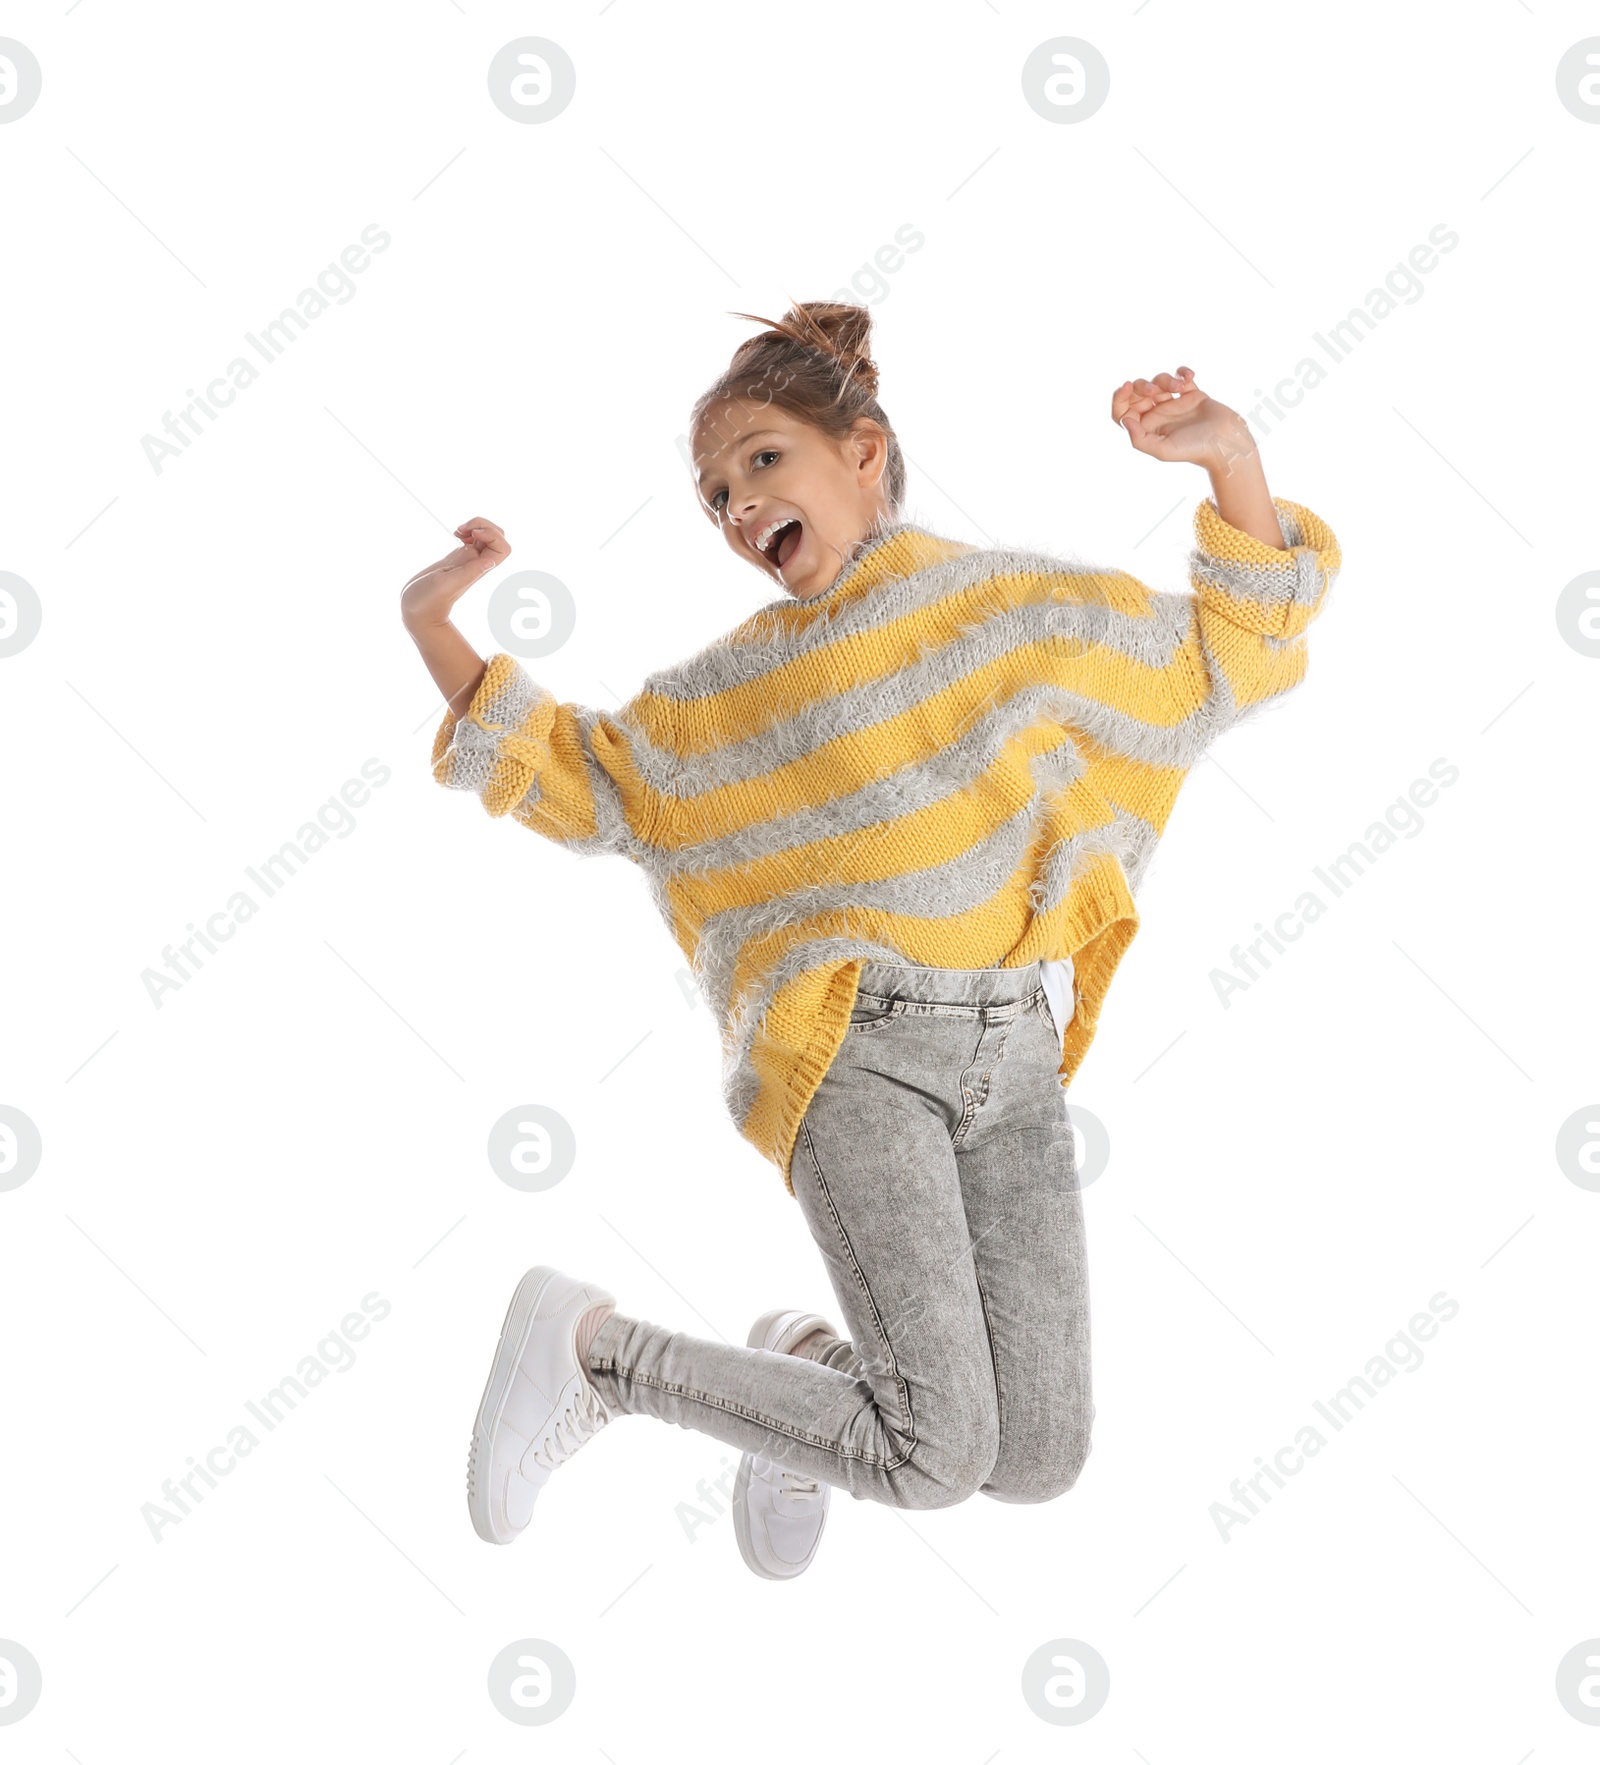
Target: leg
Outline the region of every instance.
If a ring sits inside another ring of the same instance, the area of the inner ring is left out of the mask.
[[[824,1258],[855,1349],[824,1344],[827,1362],[713,1342],[613,1312],[590,1345],[588,1369],[607,1406],[674,1422],[848,1490],[853,1496],[903,1507],[944,1507],[969,1497],[989,1478],[999,1443],[999,1417],[986,1320],[974,1270],[950,1127],[959,1116],[959,1062],[947,1061],[955,1102],[927,1077],[934,1038],[952,1033],[942,1020],[900,1018],[894,1024],[894,1059],[885,1058],[889,1041],[851,1033],[806,1113],[792,1169],[797,1200]],[[858,1028],[875,1035],[870,1012]]]
[[[974,1243],[973,1261],[988,1315],[1002,1432],[998,1458],[981,1492],[1008,1503],[1049,1501],[1074,1486],[1090,1449],[1092,1417],[1089,1296],[1082,1203],[1077,1181],[1072,1131],[1056,1076],[1061,1040],[1042,1009],[1018,1021],[995,1073],[992,1091],[958,1157],[961,1186]]]

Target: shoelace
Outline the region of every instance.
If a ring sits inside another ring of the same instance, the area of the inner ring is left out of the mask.
[[[610,1420],[596,1388],[585,1379],[579,1379],[581,1388],[554,1421],[533,1457],[534,1462],[551,1471]]]
[[[780,1485],[777,1494],[795,1503],[817,1501],[822,1493],[822,1486],[819,1479],[804,1476],[792,1470],[785,1469],[781,1472]],[[774,1461],[764,1455],[755,1455],[752,1466],[763,1474],[772,1467]]]

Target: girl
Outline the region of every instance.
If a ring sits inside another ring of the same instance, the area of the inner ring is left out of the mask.
[[[741,1552],[757,1574],[788,1579],[811,1562],[834,1487],[896,1507],[942,1507],[981,1492],[1003,1502],[1044,1502],[1073,1487],[1091,1445],[1090,1325],[1082,1207],[1062,1089],[1085,1057],[1112,974],[1139,924],[1133,899],[1187,771],[1214,736],[1303,678],[1305,638],[1341,562],[1335,535],[1307,507],[1270,497],[1249,427],[1180,369],[1117,387],[1110,412],[1142,454],[1205,469],[1213,492],[1195,510],[1190,595],[1155,592],[1123,571],[949,540],[904,517],[905,460],[877,394],[866,308],[807,302],[743,345],[691,413],[698,500],[727,545],[774,586],[777,598],[686,662],[658,673],[615,715],[557,701],[506,653],[482,660],[448,621],[455,601],[511,552],[501,528],[478,518],[455,530],[463,544],[405,585],[402,615],[449,707],[432,749],[434,777],[578,853],[617,852],[638,863],[722,1030],[724,1099],[742,1134],[779,1168],[822,1254],[845,1324],[781,1309],[758,1318],[744,1347],[706,1340],[618,1311],[613,1293],[542,1265],[514,1292],[476,1420],[469,1462],[469,1513],[486,1541],[512,1542],[553,1470],[617,1415],[654,1415],[744,1450],[732,1503]]]

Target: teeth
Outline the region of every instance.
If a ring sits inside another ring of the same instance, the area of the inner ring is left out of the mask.
[[[773,536],[777,531],[790,524],[792,518],[785,517],[774,521],[754,536],[753,542],[758,550],[765,552]]]

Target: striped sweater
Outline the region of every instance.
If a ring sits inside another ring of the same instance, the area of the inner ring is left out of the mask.
[[[741,1134],[778,1167],[791,1194],[790,1160],[804,1111],[842,1043],[865,960],[973,969],[1071,957],[1075,1008],[1064,1038],[1060,1074],[1069,1081],[1093,1040],[1103,997],[1139,923],[1134,898],[1188,770],[1215,736],[1304,677],[1307,633],[1341,564],[1335,535],[1309,508],[1275,498],[1285,552],[1231,527],[1208,496],[1196,508],[1189,568],[1194,594],[1155,592],[1129,574],[1023,551],[975,548],[904,521],[881,530],[817,597],[773,601],[685,662],[658,672],[615,714],[558,701],[508,654],[496,653],[464,717],[447,712],[432,745],[433,777],[577,853],[617,853],[636,861],[721,1030],[723,1099]]]

